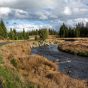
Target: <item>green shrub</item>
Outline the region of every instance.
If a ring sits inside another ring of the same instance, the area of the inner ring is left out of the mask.
[[[13,66],[17,68],[17,61],[14,59],[13,59],[10,61]]]

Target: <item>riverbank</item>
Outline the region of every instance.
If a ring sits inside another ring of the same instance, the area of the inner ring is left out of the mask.
[[[25,41],[21,41],[23,42],[16,42],[5,45],[0,48],[0,57],[1,55],[0,62],[0,79],[1,83],[4,88],[17,88],[15,87],[20,88],[40,88],[38,87],[42,88],[46,86],[48,88],[50,88],[50,86],[54,86],[54,84],[52,84],[52,81],[45,76],[48,76],[51,72],[51,74],[53,73],[57,73],[57,68],[56,64],[52,63],[54,62],[49,61],[45,58],[37,55],[31,55],[31,51],[32,45],[30,45],[34,42]],[[47,81],[51,83],[49,84],[47,82]]]
[[[58,49],[65,52],[77,55],[82,56],[88,57],[88,38],[84,38],[82,39],[75,39],[73,40],[69,39],[62,41],[64,42],[59,43]]]
[[[54,63],[51,61],[50,61],[44,57],[42,56],[36,55],[32,55],[31,52],[31,46],[32,46],[30,42],[29,41],[25,41],[23,42],[18,42],[10,44],[5,45],[0,48],[0,52],[1,56],[0,61],[0,81],[2,82],[2,86],[5,88],[81,88],[79,87],[83,88],[87,88],[88,86],[87,87],[87,82],[84,80],[80,80],[74,79],[70,77],[65,75],[59,71],[58,70],[56,63]]]

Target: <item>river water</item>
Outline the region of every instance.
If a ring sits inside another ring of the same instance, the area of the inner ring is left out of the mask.
[[[88,57],[82,57],[75,55],[70,54],[63,52],[62,52],[57,49],[58,45],[51,45],[47,46],[43,46],[35,48],[32,49],[32,54],[36,54],[46,57],[46,58],[55,62],[56,62],[59,67],[59,70],[65,74],[70,76],[74,78],[81,79],[83,79],[88,80]]]

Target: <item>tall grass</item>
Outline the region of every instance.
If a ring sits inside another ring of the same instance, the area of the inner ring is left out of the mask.
[[[88,39],[77,39],[76,41],[76,38],[74,42],[68,41],[64,41],[59,44],[58,49],[66,52],[78,55],[83,56],[84,56],[88,57]]]

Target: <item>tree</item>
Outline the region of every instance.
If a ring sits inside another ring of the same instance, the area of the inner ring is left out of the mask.
[[[45,41],[48,37],[49,33],[47,29],[43,29],[39,30],[39,34],[38,32],[40,39],[41,40]]]
[[[63,23],[64,24],[60,27],[59,36],[62,37],[68,37],[68,30],[67,26]]]
[[[70,27],[69,26],[68,33],[68,37],[72,38],[75,37],[75,29]]]
[[[22,34],[23,39],[26,39],[26,33],[24,28]]]
[[[75,37],[80,37],[81,36],[81,32],[82,30],[80,29],[83,29],[83,23],[78,23],[76,26],[75,30],[74,28],[75,32]]]
[[[11,28],[9,33],[8,34],[9,39],[16,40],[18,40],[17,32],[16,29],[13,29]]]
[[[49,35],[57,35],[59,33],[53,29],[49,29]]]
[[[12,35],[13,31],[11,27],[10,29],[10,32],[8,34],[9,39],[12,39],[13,37],[13,33]]]
[[[13,39],[16,40],[18,39],[17,33],[15,28],[14,30],[13,28]]]
[[[76,37],[80,37],[80,29],[77,27],[75,30],[75,35]]]
[[[7,33],[7,29],[2,19],[0,22],[0,36],[4,37],[2,38],[7,38],[8,37]]]

